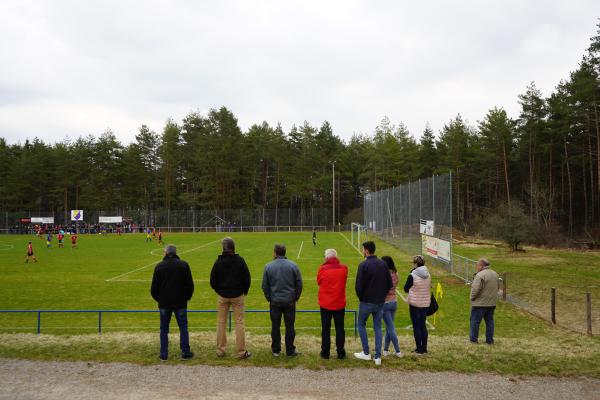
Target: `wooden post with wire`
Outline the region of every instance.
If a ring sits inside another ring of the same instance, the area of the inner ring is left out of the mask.
[[[552,324],[556,324],[556,289],[557,288],[553,287],[551,289],[551,318]]]
[[[586,301],[587,321],[587,335],[591,337],[593,335],[592,330],[592,320],[591,297],[591,293],[587,292],[589,293],[586,293]]]

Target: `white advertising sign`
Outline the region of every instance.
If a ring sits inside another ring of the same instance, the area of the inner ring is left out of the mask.
[[[31,223],[54,224],[54,217],[32,217],[31,219]]]
[[[448,263],[451,259],[451,247],[450,242],[437,238],[425,235],[422,235],[422,250],[423,254],[429,255],[429,256]]]
[[[71,210],[71,221],[83,221],[83,210]]]
[[[426,235],[433,236],[434,234],[434,221],[432,220],[425,220],[421,219],[420,222],[420,233]]]
[[[99,219],[99,223],[121,223],[124,221],[123,220],[122,216],[100,216]]]

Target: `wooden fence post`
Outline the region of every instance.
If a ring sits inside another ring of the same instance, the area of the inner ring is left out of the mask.
[[[507,273],[503,273],[503,293],[502,295],[503,301],[506,301],[507,295]]]
[[[552,324],[556,324],[556,289],[557,288],[553,287],[551,289],[551,318]]]
[[[586,300],[587,320],[587,334],[588,336],[592,336],[592,319],[591,298],[591,293],[587,292],[589,293],[586,293]]]

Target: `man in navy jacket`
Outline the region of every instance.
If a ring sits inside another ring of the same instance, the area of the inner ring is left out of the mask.
[[[384,261],[375,256],[375,243],[371,241],[367,241],[362,244],[365,260],[359,264],[356,279],[355,288],[357,296],[359,300],[358,329],[362,345],[363,351],[359,353],[353,353],[356,358],[364,360],[371,360],[371,355],[369,351],[369,345],[366,327],[366,322],[371,314],[373,317],[373,323],[375,339],[375,352],[374,361],[377,366],[381,365],[382,329],[382,325],[383,309],[385,301],[385,297],[393,285],[390,273],[388,268]]]

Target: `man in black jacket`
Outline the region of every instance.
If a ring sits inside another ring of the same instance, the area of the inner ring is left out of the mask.
[[[173,245],[169,245],[165,248],[163,260],[155,267],[151,288],[151,296],[157,301],[160,312],[160,360],[165,362],[168,358],[168,340],[169,326],[172,314],[174,313],[180,332],[181,360],[187,360],[193,357],[194,353],[190,351],[187,314],[187,303],[191,298],[194,291],[194,284],[190,268],[187,262],[180,260],[176,253],[176,247]]]
[[[375,256],[375,243],[371,241],[367,241],[362,244],[365,260],[359,264],[357,272],[355,287],[356,293],[359,300],[358,325],[358,329],[363,351],[359,353],[354,353],[355,357],[362,360],[372,360],[369,350],[369,345],[366,327],[366,322],[371,314],[373,317],[373,322],[375,341],[375,352],[373,360],[377,366],[381,365],[382,329],[381,325],[383,314],[383,309],[386,296],[393,285],[389,269],[384,261]]]
[[[235,244],[232,238],[226,236],[222,241],[222,254],[218,256],[211,271],[210,284],[218,295],[217,332],[217,355],[222,358],[225,354],[227,339],[226,328],[228,311],[232,308],[235,317],[236,331],[236,339],[237,355],[241,360],[250,357],[251,353],[246,349],[245,340],[244,311],[244,298],[248,293],[251,282],[250,272],[245,261],[242,257],[235,253]]]

